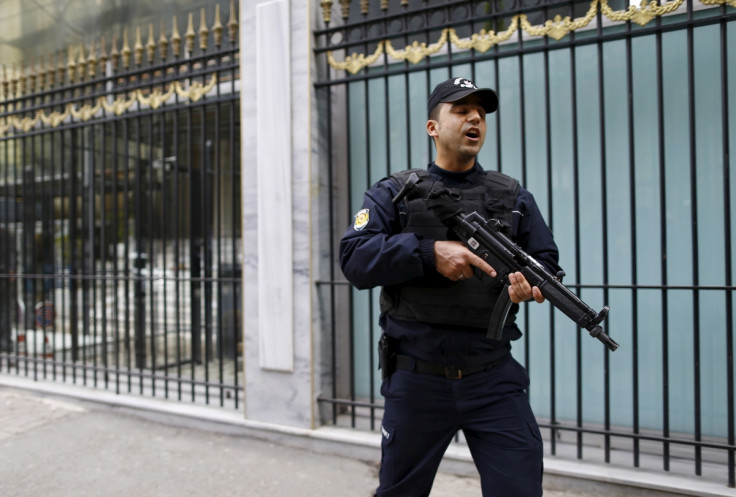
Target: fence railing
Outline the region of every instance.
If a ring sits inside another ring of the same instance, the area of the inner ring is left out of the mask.
[[[150,25],[146,44],[139,28],[134,36],[96,40],[87,46],[76,46],[20,69],[5,70],[0,76],[0,225],[4,242],[0,257],[0,327],[4,344],[0,356],[0,371],[40,379],[78,383],[124,392],[241,407],[242,384],[241,271],[239,58],[237,14],[231,1],[229,19],[224,25],[218,4],[212,13],[202,10],[196,32],[192,14],[182,37],[176,19],[156,35]]]

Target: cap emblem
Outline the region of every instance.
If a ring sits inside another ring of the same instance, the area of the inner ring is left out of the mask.
[[[463,78],[456,78],[454,81],[454,85],[464,88],[474,89],[478,89],[477,88],[470,80]]]

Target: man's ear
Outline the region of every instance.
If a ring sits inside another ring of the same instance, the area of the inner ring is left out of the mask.
[[[433,137],[437,136],[438,132],[437,134],[438,121],[429,119],[427,122],[426,127],[427,132],[429,136]]]

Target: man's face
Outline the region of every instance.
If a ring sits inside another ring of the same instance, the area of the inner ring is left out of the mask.
[[[483,145],[486,133],[486,114],[479,97],[475,95],[471,95],[455,102],[447,103],[441,103],[436,121],[428,126],[429,133],[435,137],[438,156],[448,157],[454,160],[466,161],[477,156]]]

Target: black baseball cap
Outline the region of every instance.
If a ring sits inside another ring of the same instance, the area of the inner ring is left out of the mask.
[[[494,90],[486,88],[479,88],[471,81],[465,78],[459,77],[449,79],[437,85],[430,95],[427,104],[429,114],[439,103],[446,102],[454,102],[463,98],[471,94],[477,94],[481,99],[482,104],[485,109],[486,113],[491,113],[496,111],[498,107],[498,97]]]

